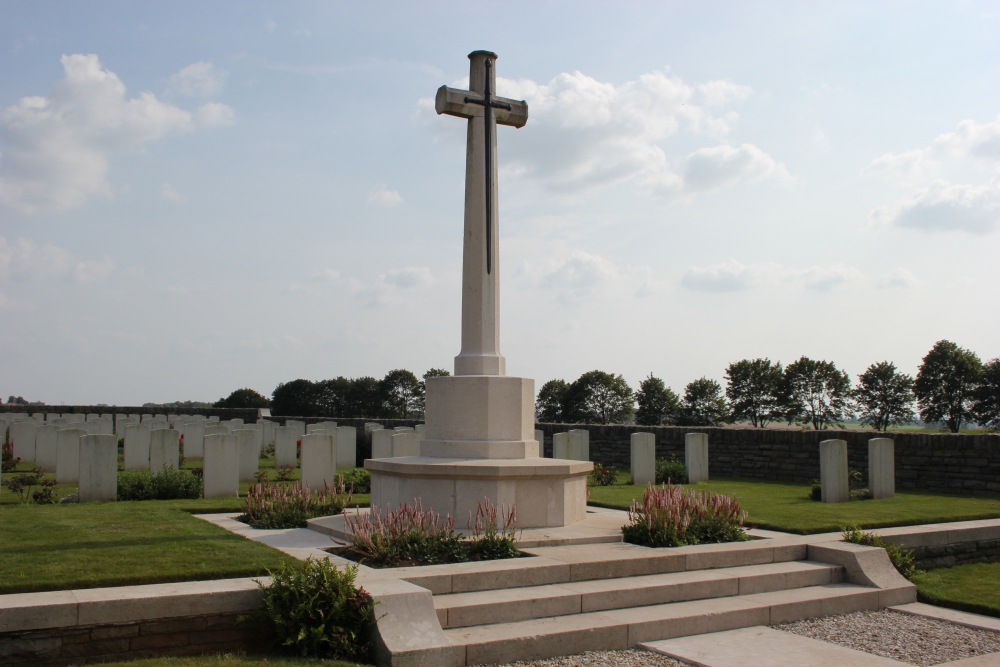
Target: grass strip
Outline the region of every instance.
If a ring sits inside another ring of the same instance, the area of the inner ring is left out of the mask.
[[[919,573],[911,581],[918,586],[918,599],[926,603],[989,616],[1000,617],[1000,563],[977,563],[933,570]]]

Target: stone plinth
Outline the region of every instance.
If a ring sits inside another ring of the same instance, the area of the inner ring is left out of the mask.
[[[371,431],[372,445],[372,459],[390,458],[393,456],[392,451],[392,439],[394,431],[379,428]]]
[[[57,434],[57,451],[56,480],[58,484],[75,484],[79,482],[80,452],[80,439],[88,434],[85,429],[71,428],[67,429],[60,429]]]
[[[454,459],[421,456],[366,461],[366,467],[372,474],[372,505],[381,510],[412,503],[419,497],[424,508],[454,517],[459,528],[464,527],[471,511],[473,515],[484,496],[496,504],[515,504],[517,511],[517,528],[565,526],[586,519],[586,480],[594,465],[588,462],[539,458],[509,459]]]
[[[869,481],[869,489],[874,499],[892,498],[895,494],[894,440],[887,438],[873,438],[868,441]]]
[[[644,432],[632,433],[630,442],[631,456],[630,461],[632,484],[637,485],[646,485],[655,482],[656,475],[655,466],[655,434]]]
[[[256,481],[254,475],[258,472],[259,466],[259,455],[256,442],[256,431],[251,429],[244,429],[240,428],[235,430],[230,434],[238,438],[239,462],[239,481],[251,483]]]
[[[301,436],[301,479],[303,486],[308,486],[312,492],[323,491],[326,486],[332,487],[334,483],[337,464],[336,459],[336,435],[326,432],[314,433]]]
[[[296,429],[286,426],[280,426],[276,428],[275,437],[275,467],[290,466],[293,468],[297,467],[297,445],[298,435]]]
[[[337,447],[336,462],[338,467],[343,468],[353,468],[357,466],[357,432],[355,427],[351,426],[339,426],[337,429]]]
[[[158,429],[150,432],[149,457],[149,467],[151,474],[159,474],[166,468],[179,469],[179,460],[180,450],[179,445],[180,433],[172,429]]]
[[[215,498],[238,497],[239,483],[239,437],[228,434],[215,434],[206,436],[204,446],[203,491],[205,498]]]
[[[78,497],[80,503],[116,500],[117,482],[117,437],[109,434],[83,436],[79,441],[79,475]]]
[[[821,495],[823,503],[835,503],[846,502],[850,500],[847,442],[840,439],[824,440],[819,443],[820,457]]]
[[[709,480],[709,450],[707,433],[687,433],[685,437],[685,464],[688,481],[691,484]]]
[[[55,472],[57,461],[57,435],[60,427],[54,424],[48,424],[41,426],[37,426],[35,437],[35,466],[46,472]]]

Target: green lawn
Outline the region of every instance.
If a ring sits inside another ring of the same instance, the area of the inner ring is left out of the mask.
[[[839,504],[826,504],[808,499],[809,485],[775,482],[719,479],[697,485],[693,488],[736,496],[749,516],[747,525],[799,534],[809,534],[838,531],[846,525],[857,524],[864,528],[872,528],[1000,517],[1000,498],[900,493],[893,499],[857,501]],[[607,487],[590,487],[590,504],[619,509],[628,509],[634,497],[641,500],[644,487],[623,484]]]
[[[912,580],[918,587],[919,599],[927,603],[971,612],[1000,617],[1000,563],[980,563],[939,569],[917,574]]]
[[[193,517],[192,513],[238,512],[243,509],[243,500],[237,498],[49,505],[21,504],[13,493],[4,488],[0,495],[0,594],[240,577],[262,575],[282,562],[295,560],[279,551],[236,535],[212,524]],[[57,498],[77,492],[74,485],[57,486]],[[369,494],[356,494],[353,504],[368,505]],[[262,459],[261,467],[273,466],[273,460]],[[248,484],[241,484],[241,495],[245,495]],[[194,462],[188,461],[182,467],[194,467]]]
[[[161,658],[124,662],[104,663],[105,667],[365,667],[358,663],[297,658],[265,657],[255,657],[240,655],[219,655],[215,656],[173,658]]]

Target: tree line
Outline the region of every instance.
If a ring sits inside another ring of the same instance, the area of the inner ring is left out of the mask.
[[[785,366],[766,358],[746,359],[731,363],[725,371],[726,390],[716,381],[703,377],[687,384],[681,397],[651,373],[634,392],[622,376],[596,370],[585,373],[572,383],[557,379],[542,384],[536,402],[536,418],[542,422],[658,425],[713,426],[733,422],[749,422],[756,428],[779,422],[806,424],[818,430],[855,419],[878,430],[916,422],[917,413],[925,423],[941,422],[956,434],[963,423],[976,422],[988,429],[1000,429],[1000,358],[983,363],[977,354],[944,339],[935,344],[922,361],[916,378],[900,372],[890,361],[874,363],[858,376],[857,384],[853,386],[849,375],[831,362],[804,357]]]

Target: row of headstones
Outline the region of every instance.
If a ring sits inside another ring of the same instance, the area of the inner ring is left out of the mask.
[[[822,502],[835,503],[850,501],[850,485],[847,441],[840,439],[820,441],[820,477]],[[894,440],[887,438],[873,438],[868,441],[868,459],[869,467],[868,476],[869,490],[873,499],[893,498],[895,494],[895,473]]]
[[[656,482],[655,434],[646,432],[632,433],[630,440],[630,463],[632,484],[643,485]],[[708,435],[700,433],[687,433],[685,437],[685,464],[689,484],[709,480]],[[590,461],[589,442],[589,430],[575,429],[570,431],[553,434],[553,458]],[[541,445],[544,437],[544,431],[536,430],[536,439]]]

